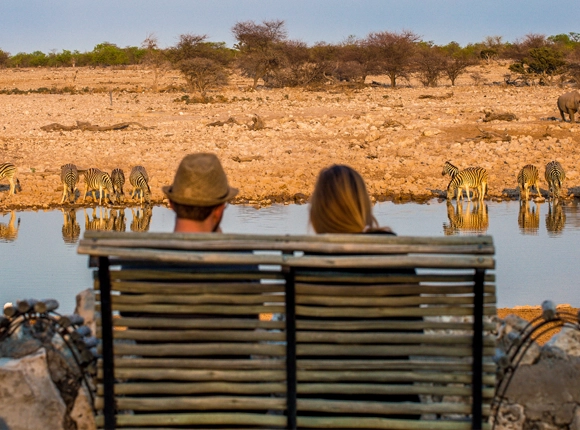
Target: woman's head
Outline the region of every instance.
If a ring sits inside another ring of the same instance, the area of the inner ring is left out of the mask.
[[[311,200],[310,215],[310,222],[316,233],[359,233],[369,228],[376,228],[378,224],[372,214],[371,203],[364,181],[360,174],[348,166],[344,165],[333,165],[322,170],[319,174]]]

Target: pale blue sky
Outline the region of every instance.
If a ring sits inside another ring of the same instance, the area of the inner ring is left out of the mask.
[[[442,45],[455,40],[462,45],[483,40],[486,36],[499,35],[506,41],[514,41],[530,33],[550,35],[580,31],[580,12],[578,0],[379,0],[173,0],[0,0],[0,48],[13,54],[18,52],[75,50],[90,51],[96,44],[106,41],[122,46],[138,46],[150,32],[158,37],[161,47],[169,47],[176,43],[178,35],[184,33],[207,34],[210,41],[222,41],[232,46],[231,28],[237,21],[273,19],[285,20],[289,37],[311,44],[321,40],[336,44],[351,34],[362,38],[372,31],[390,31],[411,30],[425,39]]]

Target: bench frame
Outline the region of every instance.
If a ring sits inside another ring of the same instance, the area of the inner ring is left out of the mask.
[[[185,238],[166,234],[149,234],[86,232],[84,240],[80,242],[79,253],[91,255],[90,266],[98,268],[98,278],[100,289],[102,338],[104,421],[104,429],[114,429],[116,425],[114,386],[115,386],[113,327],[113,316],[111,294],[110,265],[118,265],[124,261],[132,261],[131,254],[139,258],[139,251],[155,250],[164,253],[163,248],[174,249],[173,239],[183,240]],[[489,255],[494,253],[493,242],[490,236],[477,237],[413,238],[391,238],[393,243],[425,243],[447,247],[452,253],[455,246],[459,255],[470,247],[478,247],[472,254],[482,254],[479,258],[474,257],[474,281],[472,367],[472,391],[471,428],[480,430],[483,417],[482,412],[482,376],[483,370],[482,359],[483,353],[484,287],[486,270],[494,268],[495,261]],[[297,428],[297,364],[296,341],[296,312],[294,268],[292,264],[283,264],[287,260],[283,255],[281,261],[283,274],[285,279],[286,337],[286,368],[287,428],[292,429]],[[294,247],[293,242],[317,243],[313,236],[269,236],[272,243],[286,243],[286,246],[274,246],[287,251]],[[346,235],[325,235],[324,243],[339,243],[339,249]],[[243,241],[254,241],[260,237],[244,235],[226,235],[230,238]],[[196,241],[209,243],[216,239],[216,235],[201,235],[195,237]],[[205,252],[211,253],[211,247],[203,244],[199,247]],[[367,234],[361,243],[372,242]],[[389,239],[381,237],[380,241],[384,242]],[[192,240],[193,236],[184,236]]]

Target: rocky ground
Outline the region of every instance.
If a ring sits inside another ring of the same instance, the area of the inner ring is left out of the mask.
[[[60,206],[62,192],[59,175],[61,164],[74,162],[79,168],[97,167],[109,171],[119,166],[128,174],[132,166],[140,163],[148,170],[155,204],[163,202],[161,186],[170,183],[178,163],[185,154],[197,151],[215,152],[221,159],[232,185],[240,189],[238,203],[265,204],[306,200],[312,191],[318,170],[333,163],[347,163],[361,172],[373,197],[378,200],[421,201],[443,196],[449,179],[441,176],[442,165],[448,159],[461,168],[478,165],[489,171],[489,199],[507,199],[515,195],[517,173],[524,164],[533,163],[543,172],[543,165],[552,160],[560,161],[566,171],[565,189],[573,196],[580,185],[578,170],[580,125],[561,122],[556,105],[557,96],[570,89],[553,86],[514,87],[504,84],[507,64],[476,66],[459,79],[455,87],[424,88],[417,81],[401,82],[401,88],[391,89],[382,77],[371,78],[377,85],[359,89],[328,87],[318,91],[299,89],[261,89],[249,91],[248,81],[234,77],[230,86],[210,94],[214,103],[186,103],[182,77],[174,71],[163,71],[157,92],[153,92],[153,71],[138,69],[1,69],[0,77],[0,162],[11,161],[17,166],[22,192],[9,198],[7,181],[0,178],[0,208],[35,209]],[[54,123],[72,127],[78,121],[104,126],[127,122],[136,122],[123,130],[101,131],[45,131],[41,127]],[[486,112],[516,114],[516,121],[497,120],[485,122]],[[547,184],[541,179],[541,188],[546,192]]]

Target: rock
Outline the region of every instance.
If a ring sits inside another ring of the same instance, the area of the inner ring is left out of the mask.
[[[563,327],[561,331],[552,338],[546,345],[547,346],[554,347],[565,352],[568,356],[580,357],[580,332],[579,330],[567,327]]]
[[[96,430],[96,425],[90,401],[85,389],[81,388],[79,391],[73,407],[70,413],[70,418],[76,425],[77,430]]]
[[[425,129],[422,133],[422,135],[426,137],[430,137],[435,136],[441,133],[441,131],[437,129]]]
[[[80,315],[84,320],[84,325],[88,326],[91,330],[91,333],[96,334],[95,307],[95,294],[93,290],[89,288],[83,291],[76,295],[76,305],[74,313]]]
[[[45,350],[43,348],[38,352],[20,359],[0,359],[0,416],[10,430],[50,429],[55,430],[64,429],[63,423],[66,407],[49,374]]]

